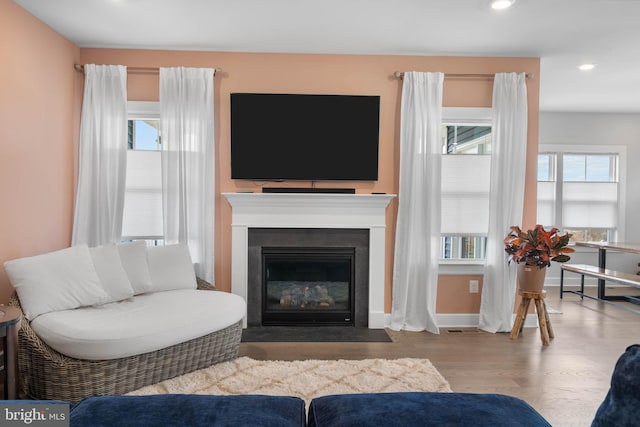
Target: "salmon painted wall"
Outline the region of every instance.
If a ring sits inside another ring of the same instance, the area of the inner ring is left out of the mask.
[[[77,155],[82,75],[73,71],[72,63],[122,64],[133,67],[185,66],[222,68],[215,78],[216,138],[216,285],[223,290],[230,290],[231,207],[219,193],[243,190],[258,190],[262,183],[230,180],[229,115],[229,94],[235,91],[256,92],[366,94],[381,95],[380,148],[380,172],[378,182],[317,183],[317,186],[352,186],[360,193],[381,192],[398,194],[399,128],[401,81],[392,76],[394,71],[440,71],[452,73],[528,72],[536,77],[527,81],[529,106],[527,185],[525,193],[525,226],[535,222],[535,173],[538,133],[539,60],[535,58],[500,58],[269,54],[100,49],[79,49],[9,0],[0,0],[0,94],[0,148],[0,194],[4,203],[0,215],[0,263],[13,258],[38,254],[68,246],[70,242]],[[468,294],[468,280],[478,276],[440,276],[437,309],[439,313],[478,313],[479,294]],[[444,106],[487,107],[491,105],[492,81],[483,80],[459,80],[445,79]],[[128,81],[129,100],[158,100],[158,75],[130,73]],[[387,210],[385,301],[385,311],[391,311],[391,284],[397,200]],[[5,301],[11,290],[4,270],[0,269],[0,301]],[[296,182],[295,186],[308,186],[312,184]]]
[[[222,68],[222,72],[215,76],[216,152],[216,285],[223,290],[230,290],[231,248],[231,207],[219,193],[246,190],[259,191],[262,185],[284,185],[230,180],[230,92],[259,92],[381,95],[381,100],[379,181],[374,182],[315,183],[319,187],[355,187],[358,193],[380,192],[398,194],[399,126],[401,81],[393,77],[394,71],[442,71],[446,73],[528,72],[536,77],[527,80],[529,112],[527,181],[524,224],[533,224],[535,220],[536,165],[538,136],[539,60],[535,58],[488,58],[466,57],[387,56],[275,54],[166,51],[106,49],[81,49],[81,63],[119,64],[135,67],[180,66]],[[476,276],[441,276],[438,291],[437,312],[442,313],[478,313],[480,294],[468,293],[468,279],[483,279]],[[492,80],[463,80],[445,79],[443,105],[453,107],[490,107],[492,99]],[[387,210],[385,300],[385,312],[391,312],[391,292],[395,222],[398,204],[396,199]],[[158,75],[129,73],[128,96],[130,100],[150,101],[158,100]],[[294,182],[291,186],[311,186],[310,182]]]
[[[66,247],[70,245],[73,210],[77,135],[79,131],[79,103],[82,80],[73,69],[73,64],[80,59],[80,49],[10,0],[0,0],[0,260],[0,302],[6,302],[13,289],[2,266],[5,261],[20,257],[34,255]]]

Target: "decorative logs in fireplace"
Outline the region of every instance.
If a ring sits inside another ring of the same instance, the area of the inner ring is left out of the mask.
[[[333,297],[330,296],[326,286],[316,285],[293,285],[285,289],[283,289],[281,294],[280,301],[280,306],[293,306],[302,308],[309,307],[330,307],[335,305],[335,301]]]

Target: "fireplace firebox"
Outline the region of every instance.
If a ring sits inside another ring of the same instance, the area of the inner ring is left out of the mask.
[[[247,244],[247,326],[254,327],[285,324],[299,326],[344,325],[367,328],[368,324],[369,292],[369,243],[370,233],[368,229],[256,228],[248,229]],[[269,268],[269,280],[275,282],[291,281],[316,282],[333,282],[330,286],[319,283],[307,284],[299,290],[294,283],[287,284],[289,293],[282,289],[271,290],[271,298],[267,292],[265,282],[267,269],[264,264],[265,256],[272,257],[275,264]],[[307,302],[302,308],[294,299],[304,299],[304,291],[307,286]],[[349,282],[349,303],[343,296],[347,289],[340,282]],[[269,307],[266,320],[262,318],[265,307]],[[334,303],[324,295],[324,286]],[[349,259],[350,265],[347,269],[345,259]],[[350,269],[350,279],[344,272]],[[266,302],[267,298],[271,299],[271,303]]]
[[[355,248],[343,247],[262,247],[262,325],[354,325]]]

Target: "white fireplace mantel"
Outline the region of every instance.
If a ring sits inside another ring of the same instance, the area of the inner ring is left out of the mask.
[[[369,305],[368,322],[369,328],[384,329],[384,296],[386,208],[395,195],[390,194],[292,193],[222,193],[232,207],[232,254],[231,291],[247,300],[248,266],[248,232],[250,228],[342,228],[369,229]]]

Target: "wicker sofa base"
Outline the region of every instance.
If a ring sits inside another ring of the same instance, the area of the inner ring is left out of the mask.
[[[24,392],[32,399],[56,399],[76,402],[87,396],[96,395],[115,395],[122,394],[217,363],[233,359],[238,356],[242,326],[240,322],[222,330],[176,345],[152,352],[120,359],[97,361],[74,359],[61,355],[46,354],[28,343],[19,334],[19,371]]]
[[[242,321],[223,329],[198,338],[155,351],[124,358],[109,360],[84,360],[68,357],[56,351],[43,342],[31,328],[26,320],[22,319],[18,337],[18,357],[19,377],[23,392],[31,399],[62,400],[76,402],[90,395],[118,395],[224,361],[232,360],[238,356],[242,329]],[[10,303],[19,307],[19,302],[15,296]]]

